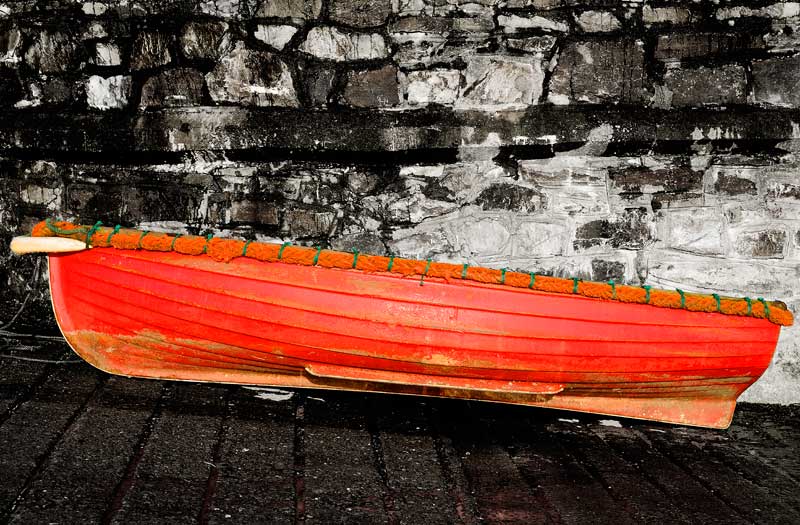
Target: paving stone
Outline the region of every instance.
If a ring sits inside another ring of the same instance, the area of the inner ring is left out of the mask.
[[[330,12],[329,17],[335,22],[346,25],[356,27],[375,27],[384,24],[392,12],[392,0],[331,0]]]
[[[644,55],[644,45],[642,41],[618,40],[607,42],[590,41],[569,43],[558,56],[557,63],[551,79],[548,100],[553,103],[559,105],[581,102],[596,104],[601,103],[615,103],[640,104],[649,98],[645,86]]]
[[[332,27],[314,27],[309,32],[305,40],[298,49],[317,58],[336,61],[367,60],[386,58],[388,53],[384,39],[380,34],[365,34],[348,32]]]
[[[767,105],[787,107],[800,107],[800,54],[790,57],[773,58],[762,60],[755,60],[752,64],[753,88],[753,95],[756,102]]]
[[[277,56],[267,52],[252,50],[240,41],[225,55],[214,69],[205,76],[211,98],[218,102],[234,102],[246,105],[297,107],[299,103],[291,74],[287,65]]]
[[[380,69],[370,70],[359,70],[348,72],[342,97],[342,102],[347,105],[355,107],[390,107],[398,105],[400,100],[399,93],[398,72],[395,66],[386,66]]]
[[[143,84],[140,103],[140,108],[180,107],[200,105],[202,101],[204,82],[203,75],[198,71],[187,67],[178,69],[166,70],[150,78]]]

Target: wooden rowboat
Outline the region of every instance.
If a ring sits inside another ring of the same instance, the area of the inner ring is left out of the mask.
[[[32,237],[17,238],[12,245],[16,253],[49,252],[52,304],[60,328],[74,351],[99,369],[124,376],[276,386],[356,390],[496,401],[719,428],[729,425],[738,396],[766,370],[774,351],[781,325],[792,324],[792,316],[781,303],[694,294],[539,276],[532,274],[272,244],[155,233],[47,222],[36,226]]]

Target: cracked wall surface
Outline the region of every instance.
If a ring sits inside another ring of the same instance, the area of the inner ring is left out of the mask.
[[[576,0],[257,0],[98,2],[23,0],[0,3],[0,287],[0,327],[13,316],[31,289],[35,290],[16,326],[54,328],[45,289],[33,280],[33,260],[9,256],[8,241],[46,216],[175,232],[208,233],[460,262],[580,278],[780,299],[797,314],[800,290],[800,3]],[[784,328],[772,368],[745,396],[748,401],[800,403],[800,328]]]

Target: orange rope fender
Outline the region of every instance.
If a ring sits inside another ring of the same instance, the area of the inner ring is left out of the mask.
[[[439,278],[447,280],[466,280],[560,294],[572,294],[601,299],[701,312],[764,318],[778,325],[789,326],[793,324],[793,316],[783,303],[759,299],[721,297],[715,294],[699,294],[614,284],[585,281],[455,264],[344,252],[309,247],[187,235],[175,235],[116,227],[102,227],[99,222],[93,226],[77,225],[67,222],[46,220],[36,225],[31,234],[36,237],[64,237],[85,241],[87,246],[134,250],[170,252],[196,256],[204,255],[221,262],[228,262],[238,257],[245,257],[262,261],[374,272],[385,272],[421,278],[420,285],[427,278]]]

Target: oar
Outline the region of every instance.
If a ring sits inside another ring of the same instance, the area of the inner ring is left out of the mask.
[[[67,238],[55,237],[40,237],[20,236],[12,239],[10,246],[13,253],[20,255],[34,253],[63,253],[80,251],[87,248],[86,243],[83,241]]]

